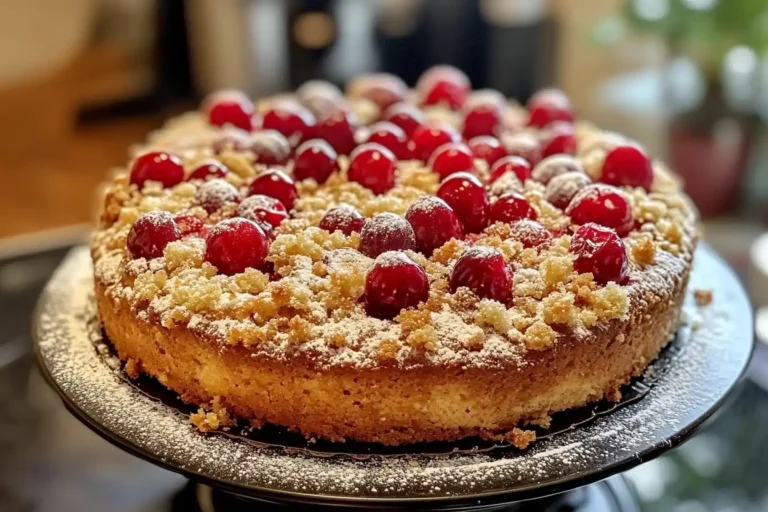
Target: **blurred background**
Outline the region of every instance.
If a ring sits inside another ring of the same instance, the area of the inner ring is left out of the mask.
[[[111,168],[126,164],[127,148],[172,115],[194,107],[206,93],[224,87],[236,87],[256,96],[292,89],[309,79],[322,78],[340,85],[359,73],[382,70],[398,74],[410,84],[429,66],[445,62],[464,70],[476,88],[492,87],[523,102],[539,87],[554,85],[568,93],[579,117],[636,138],[652,153],[667,160],[686,182],[687,190],[702,212],[705,237],[744,277],[757,311],[757,339],[768,339],[768,266],[768,126],[768,0],[102,0],[0,0],[0,257],[0,399],[5,417],[0,430],[0,449],[8,461],[0,470],[0,510],[69,511],[164,511],[170,495],[184,483],[179,477],[142,463],[106,444],[70,418],[36,373],[30,356],[29,320],[38,292],[67,249],[85,239],[95,206],[95,189]],[[629,473],[648,512],[768,511],[768,347],[760,345],[748,381],[731,407],[685,447]]]

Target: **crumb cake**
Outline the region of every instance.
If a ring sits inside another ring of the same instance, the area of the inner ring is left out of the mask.
[[[601,399],[618,400],[621,386],[642,372],[670,340],[678,324],[696,240],[695,215],[674,174],[633,141],[576,119],[566,96],[556,89],[541,90],[524,107],[490,90],[472,90],[464,73],[441,65],[426,72],[412,90],[395,76],[380,74],[359,77],[343,92],[328,82],[310,81],[293,93],[254,101],[234,90],[208,96],[199,110],[171,120],[133,151],[133,158],[106,186],[99,224],[91,240],[96,302],[103,327],[130,375],[148,374],[200,409],[190,419],[201,430],[226,429],[239,419],[281,425],[310,437],[397,445],[480,436],[526,446],[535,436],[526,426],[547,426],[551,414]]]

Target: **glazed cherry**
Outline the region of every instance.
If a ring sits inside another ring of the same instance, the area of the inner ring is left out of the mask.
[[[385,73],[377,73],[364,76],[359,78],[350,85],[350,92],[353,97],[359,97],[367,99],[376,104],[382,111],[394,104],[403,101],[407,88],[406,84],[397,76]]]
[[[256,177],[249,187],[248,195],[262,194],[277,199],[284,205],[286,209],[291,210],[294,206],[295,202],[298,197],[298,193],[294,181],[282,171],[277,169],[273,169],[263,173]]]
[[[492,136],[483,135],[473,138],[467,143],[472,152],[474,158],[485,160],[490,167],[497,161],[507,155],[506,149],[504,147],[498,139]]]
[[[367,142],[376,143],[381,145],[392,151],[396,158],[405,160],[409,158],[409,152],[407,147],[408,137],[402,129],[390,122],[382,121],[360,129],[361,135],[365,140],[361,140],[360,143]]]
[[[210,177],[219,178],[223,178],[228,171],[227,167],[219,161],[214,159],[207,159],[198,163],[188,177],[187,181],[196,179],[201,180],[205,180]]]
[[[481,299],[492,299],[507,305],[512,302],[513,277],[513,270],[505,261],[501,252],[497,249],[486,246],[473,246],[465,251],[457,261],[452,271],[449,283],[451,291],[455,292],[459,287],[466,287]]]
[[[319,139],[313,139],[303,143],[297,148],[294,161],[293,172],[294,178],[298,180],[313,179],[319,184],[325,183],[332,173],[338,171],[339,167],[337,162],[338,154],[326,141]]]
[[[165,188],[169,188],[183,181],[184,177],[184,169],[181,161],[176,155],[163,151],[152,151],[141,155],[133,162],[130,174],[130,183],[137,185],[139,189],[143,188],[146,181],[153,181],[160,182]]]
[[[427,162],[435,150],[444,144],[451,142],[458,142],[460,138],[459,134],[451,126],[435,123],[422,125],[413,132],[408,143],[409,150],[413,158]]]
[[[474,172],[474,158],[470,149],[467,145],[459,142],[451,142],[438,147],[432,154],[429,160],[428,165],[432,171],[438,174],[441,180],[456,172]]]
[[[510,233],[509,238],[521,242],[524,248],[532,248],[542,246],[548,244],[552,238],[552,233],[538,222],[528,219],[522,219],[510,224]]]
[[[207,236],[204,260],[216,267],[221,274],[230,275],[238,274],[249,268],[261,268],[265,263],[269,248],[269,238],[255,222],[239,217],[224,220],[214,225]]]
[[[279,132],[295,145],[301,141],[312,137],[314,134],[313,130],[316,122],[314,116],[308,109],[297,103],[285,101],[276,104],[268,111],[264,115],[262,124],[264,129],[272,129]]]
[[[585,187],[576,194],[564,212],[570,216],[573,223],[579,225],[593,223],[614,229],[622,237],[628,234],[633,226],[633,216],[628,197],[622,190],[612,186],[603,184],[592,184]]]
[[[494,135],[498,126],[500,125],[502,117],[502,111],[498,104],[489,103],[481,103],[466,112],[463,122],[462,136],[467,140],[483,135]]]
[[[542,159],[542,152],[540,142],[534,136],[527,134],[502,134],[501,138],[502,142],[506,149],[508,155],[513,156],[518,156],[528,161],[532,167],[536,166]]]
[[[257,223],[257,224],[266,223],[272,227],[276,227],[289,217],[286,207],[278,199],[260,194],[250,196],[242,201],[237,208],[237,215]]]
[[[152,211],[138,218],[131,228],[127,237],[127,248],[133,259],[141,258],[152,259],[163,256],[165,247],[170,243],[181,239],[182,234],[172,215],[164,211]]]
[[[456,68],[449,66],[435,66],[424,73],[420,78],[416,86],[417,90],[421,93],[423,105],[444,105],[453,110],[460,109],[465,103],[471,87],[468,77],[461,71]]]
[[[222,91],[211,96],[204,103],[207,113],[209,123],[215,126],[221,126],[230,125],[246,131],[250,131],[254,129],[254,120],[255,110],[254,105],[250,99],[243,93],[238,91]]]
[[[554,177],[567,173],[574,172],[584,173],[581,163],[575,157],[568,155],[553,155],[542,160],[539,164],[534,167],[531,177],[535,180],[547,185]]]
[[[603,163],[601,181],[608,184],[619,186],[641,187],[649,192],[653,179],[653,171],[650,158],[638,147],[630,145],[623,145],[611,149],[607,154]]]
[[[555,89],[545,89],[537,92],[529,99],[527,106],[529,114],[528,125],[539,128],[543,128],[557,121],[561,121],[572,123],[574,118],[570,102],[566,95],[562,91]]]
[[[566,154],[573,155],[576,151],[576,140],[574,131],[572,125],[564,122],[556,122],[551,124],[543,131],[541,136],[542,154],[545,157],[558,154]]]
[[[465,232],[470,233],[478,233],[488,226],[490,210],[488,194],[478,179],[474,175],[464,172],[459,172],[448,176],[441,184],[436,195],[453,208],[463,225]]]
[[[515,192],[511,192],[501,196],[491,205],[490,214],[491,222],[498,222],[507,223],[523,219],[530,219],[534,220],[539,216],[524,196]]]
[[[565,210],[575,195],[582,189],[592,183],[591,179],[587,175],[580,171],[571,171],[553,177],[546,186],[545,199],[556,207]]]
[[[253,152],[256,158],[256,162],[266,165],[284,165],[289,159],[291,155],[291,147],[290,143],[286,137],[277,131],[273,130],[262,130],[252,134],[250,138],[250,145],[248,149]]]
[[[434,196],[422,196],[412,203],[405,214],[405,218],[411,225],[415,234],[417,250],[428,257],[437,249],[453,238],[461,240],[463,236],[463,228],[453,209],[443,200]]]
[[[499,179],[503,175],[508,172],[513,173],[522,184],[531,177],[531,166],[526,159],[516,156],[506,156],[496,161],[490,168],[490,173],[489,182],[492,183]]]
[[[391,151],[381,145],[373,143],[367,143],[356,148],[350,156],[350,161],[347,173],[349,181],[354,181],[378,195],[383,193],[394,187],[397,159]]]
[[[387,251],[406,250],[415,250],[416,246],[414,230],[404,218],[395,214],[386,212],[378,214],[366,221],[360,233],[360,241],[359,250],[367,256],[374,258]]]
[[[425,117],[423,112],[413,105],[406,103],[396,103],[387,109],[382,118],[398,126],[410,137],[415,130],[425,122]]]
[[[344,235],[349,236],[354,232],[360,233],[367,219],[355,208],[348,204],[343,203],[328,210],[320,221],[318,227],[331,233],[338,231],[342,232]]]
[[[327,141],[339,154],[349,155],[357,145],[354,136],[358,123],[357,118],[350,112],[342,108],[338,108],[329,111],[319,118],[315,129],[315,133],[317,137]]]
[[[429,293],[429,282],[425,270],[401,251],[389,251],[378,256],[374,262],[366,277],[365,290],[365,300],[366,310],[369,315],[384,319],[391,319],[398,315],[402,310],[415,307],[420,303],[427,300]]]
[[[595,281],[604,284],[612,281],[622,284],[628,280],[628,265],[626,249],[622,239],[611,229],[592,223],[580,226],[571,239],[570,251],[578,257],[574,262],[574,269],[580,273],[592,273]]]
[[[195,196],[196,201],[210,214],[218,210],[226,204],[233,204],[239,202],[239,193],[236,187],[225,180],[219,178],[205,182],[198,187]]]

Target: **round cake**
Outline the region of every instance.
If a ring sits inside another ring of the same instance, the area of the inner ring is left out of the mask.
[[[412,90],[392,74],[360,76],[342,91],[328,82],[311,81],[290,93],[255,101],[234,90],[209,95],[199,110],[173,119],[134,150],[133,159],[106,186],[99,226],[91,240],[96,300],[102,324],[130,376],[148,374],[200,409],[190,419],[202,431],[229,428],[239,420],[280,425],[312,437],[399,445],[476,436],[507,441],[524,449],[535,437],[528,425],[547,426],[551,414],[602,399],[618,400],[621,386],[644,371],[676,332],[696,241],[696,216],[674,175],[635,142],[576,119],[566,95],[552,88],[537,92],[524,107],[491,90],[472,90],[468,78],[458,69],[440,65],[425,72]]]

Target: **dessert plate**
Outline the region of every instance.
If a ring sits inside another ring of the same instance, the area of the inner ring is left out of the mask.
[[[190,478],[241,495],[271,500],[364,507],[415,507],[419,509],[514,502],[563,492],[604,478],[647,461],[685,440],[719,407],[744,372],[753,349],[752,315],[750,305],[734,273],[705,245],[698,249],[689,287],[684,320],[671,347],[664,352],[651,374],[633,384],[622,407],[591,406],[560,417],[560,427],[525,451],[470,442],[417,447],[392,451],[375,446],[305,444],[285,433],[270,434],[267,442],[227,435],[201,435],[178,408],[161,399],[143,382],[128,382],[103,335],[94,311],[91,261],[86,247],[75,249],[56,272],[40,300],[36,321],[36,352],[42,372],[73,414],[103,437],[135,455]],[[696,306],[692,290],[711,289],[715,299],[707,306]]]

